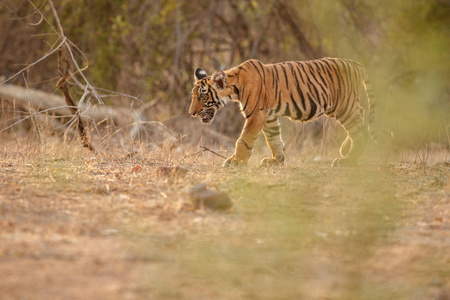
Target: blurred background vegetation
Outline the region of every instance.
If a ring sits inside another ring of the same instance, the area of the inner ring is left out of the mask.
[[[80,0],[60,0],[55,3],[66,35],[85,55],[89,62],[86,74],[93,85],[138,97],[145,103],[157,98],[162,109],[153,111],[149,119],[165,120],[177,116],[187,117],[194,70],[200,66],[209,72],[231,67],[253,57],[266,63],[288,60],[304,60],[328,56],[354,59],[364,64],[373,82],[379,105],[377,116],[380,126],[393,130],[397,138],[405,140],[419,137],[448,145],[450,106],[450,2],[446,0],[373,1],[363,0],[269,0],[265,1],[245,0],[208,1],[152,0],[143,1],[127,0],[96,1]],[[47,1],[0,0],[0,76],[7,78],[28,64],[44,56],[58,37],[47,23],[55,24]],[[50,57],[10,82],[53,92],[58,78],[56,60]],[[218,118],[212,127],[234,138],[240,133],[242,120],[235,107]],[[108,105],[129,106],[129,102],[118,99],[106,101]],[[49,23],[39,22],[41,18],[32,4],[40,10]]]

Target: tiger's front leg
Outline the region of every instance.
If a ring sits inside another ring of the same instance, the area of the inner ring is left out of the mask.
[[[240,136],[236,142],[236,147],[235,152],[232,156],[225,160],[223,164],[224,167],[229,166],[246,165],[251,155],[254,144],[266,121],[267,116],[264,110],[256,111],[251,117],[246,120],[243,130]]]

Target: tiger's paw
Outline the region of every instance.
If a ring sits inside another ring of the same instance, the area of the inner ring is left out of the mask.
[[[265,167],[278,166],[282,166],[284,163],[284,156],[282,157],[275,158],[271,157],[267,157],[262,159],[260,163],[260,167]]]
[[[235,155],[234,155],[226,159],[222,165],[224,167],[242,167],[247,166],[247,161],[245,160],[241,160],[237,159]]]
[[[353,159],[345,158],[338,158],[334,160],[333,159],[332,165],[333,167],[350,166],[355,166],[357,164],[357,160]]]

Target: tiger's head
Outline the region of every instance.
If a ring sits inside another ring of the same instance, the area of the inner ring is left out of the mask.
[[[227,75],[224,71],[220,70],[214,72],[211,76],[207,76],[206,72],[202,68],[197,68],[194,74],[195,81],[192,93],[192,101],[189,110],[189,114],[194,117],[200,117],[203,123],[209,123],[213,118],[215,114],[222,106],[226,106],[227,96],[223,96],[222,93],[226,87]]]

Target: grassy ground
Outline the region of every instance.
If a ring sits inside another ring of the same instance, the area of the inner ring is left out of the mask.
[[[240,170],[220,168],[221,158],[206,152],[191,156],[141,152],[125,156],[121,151],[93,155],[75,147],[61,151],[47,148],[46,154],[24,142],[14,143],[2,139],[0,154],[0,299],[443,299],[450,298],[450,168],[448,163],[415,164],[408,162],[363,164],[354,168],[332,168],[329,163],[291,158],[283,168],[259,169],[253,166]],[[225,213],[193,208],[188,197],[189,188],[200,183],[227,192],[233,200],[233,208]],[[158,172],[158,166],[180,165],[188,170],[187,175],[163,175]]]

